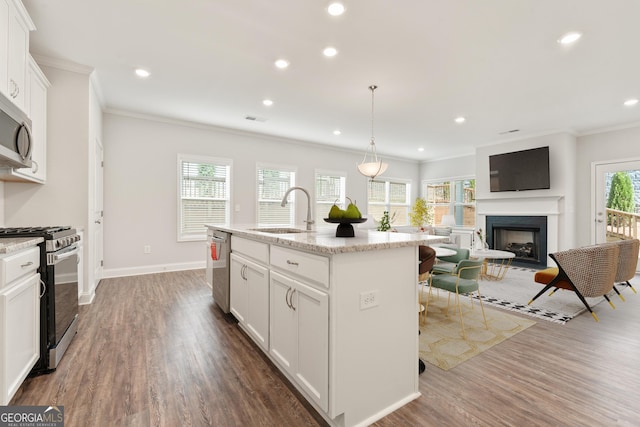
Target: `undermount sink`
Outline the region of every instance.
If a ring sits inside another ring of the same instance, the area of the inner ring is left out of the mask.
[[[293,228],[255,228],[250,230],[255,231],[274,234],[283,234],[304,233],[308,231],[304,230]]]

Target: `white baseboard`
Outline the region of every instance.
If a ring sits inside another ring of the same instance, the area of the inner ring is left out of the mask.
[[[132,267],[127,268],[105,269],[103,271],[103,279],[111,278],[131,276],[167,272],[188,270],[203,269],[206,267],[206,261],[199,261],[197,262],[166,264]]]
[[[89,293],[83,293],[79,294],[78,300],[78,304],[81,305],[87,305],[92,303],[95,297],[95,290]]]

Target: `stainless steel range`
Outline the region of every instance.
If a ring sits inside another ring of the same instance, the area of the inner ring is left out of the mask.
[[[40,310],[40,358],[30,375],[37,375],[50,372],[55,369],[77,331],[78,313],[78,286],[80,238],[75,229],[67,226],[49,226],[39,227],[0,228],[0,237],[44,237],[44,242],[39,245],[41,257],[39,270],[42,286]]]

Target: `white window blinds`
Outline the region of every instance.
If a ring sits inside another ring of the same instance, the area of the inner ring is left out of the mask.
[[[346,209],[345,200],[346,177],[340,173],[318,171],[315,178],[316,188],[315,194],[316,198],[315,215],[315,222],[316,226],[321,226],[325,223],[323,219],[328,217],[329,210],[334,203],[338,205],[342,209]]]
[[[384,211],[389,211],[389,217],[393,219],[392,226],[401,226],[408,225],[408,213],[410,209],[410,183],[393,180],[374,180],[369,182],[368,195],[368,215],[372,216],[374,220],[379,221],[383,215]]]
[[[214,159],[192,158],[185,156],[179,156],[179,227],[178,240],[195,240],[205,238],[206,234],[204,224],[228,225],[230,213],[230,173],[231,163]]]
[[[258,178],[258,192],[257,221],[258,225],[295,226],[295,202],[296,191],[292,192],[288,198],[288,202],[285,207],[281,206],[282,199],[285,193],[290,187],[294,186],[295,178],[295,172],[285,169],[261,166],[258,166],[257,172]]]

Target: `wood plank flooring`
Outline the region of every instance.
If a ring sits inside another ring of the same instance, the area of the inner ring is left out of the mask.
[[[201,270],[102,280],[94,303],[80,308],[79,331],[55,373],[27,379],[12,401],[12,405],[64,405],[66,426],[314,426],[326,424],[239,328],[232,316],[224,315],[213,303]],[[626,303],[616,301],[617,310],[613,310],[605,303],[595,307],[601,322],[596,323],[588,313],[561,325],[539,320],[536,325],[449,371],[443,371],[429,365],[420,379],[421,397],[379,421],[378,426],[639,426],[640,418],[637,402],[640,394],[640,297],[625,289]]]

